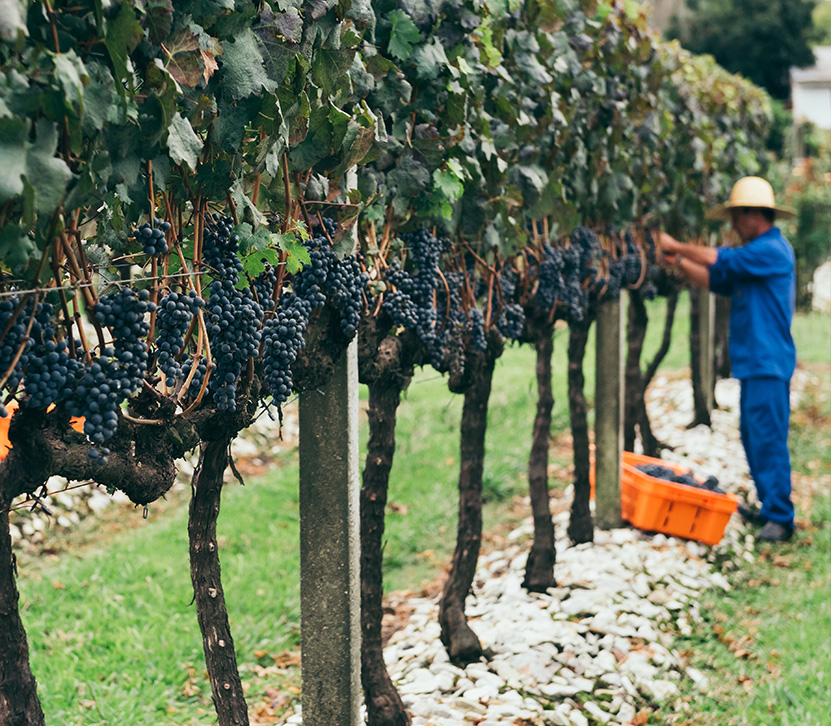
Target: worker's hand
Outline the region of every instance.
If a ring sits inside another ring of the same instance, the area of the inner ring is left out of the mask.
[[[658,236],[658,248],[660,252],[659,258],[661,263],[665,266],[672,266],[677,264],[680,256],[679,251],[681,244],[670,235],[665,232],[660,232]]]
[[[674,255],[678,254],[680,252],[683,245],[670,235],[663,231],[659,233],[658,243],[659,248],[665,256]]]

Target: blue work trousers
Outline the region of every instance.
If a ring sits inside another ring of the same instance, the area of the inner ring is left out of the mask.
[[[790,408],[789,381],[770,377],[761,377],[741,380],[740,432],[751,474],[756,487],[758,498],[762,505],[761,513],[764,518],[792,528],[794,523],[794,509],[791,499],[791,473],[788,438]]]

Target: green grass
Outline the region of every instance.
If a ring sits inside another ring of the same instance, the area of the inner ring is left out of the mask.
[[[32,662],[49,724],[88,726],[117,723],[121,726],[201,725],[215,723],[190,587],[186,532],[186,497],[180,496],[167,505],[153,507],[147,522],[133,509],[118,515],[129,524],[111,525],[115,513],[84,521],[68,538],[53,531],[49,541],[61,554],[37,557],[20,552],[21,606],[32,652]],[[224,493],[219,528],[223,578],[233,632],[250,704],[263,699],[266,686],[278,683],[283,692],[298,685],[297,670],[276,668],[274,659],[299,643],[299,602],[297,468],[293,453],[263,477],[250,480],[247,487],[229,486]],[[400,408],[396,456],[392,476],[385,553],[387,590],[418,589],[424,581],[436,580],[455,545],[458,463],[458,429],[463,398],[449,393],[443,379],[427,369],[415,377]],[[526,469],[535,401],[534,354],[527,348],[510,347],[497,366],[490,409],[485,470],[485,529],[491,529],[508,516],[514,495],[526,493]],[[566,365],[567,331],[559,331],[555,340],[555,431],[567,429]],[[670,371],[688,365],[688,306],[684,297],[679,308],[676,333],[665,366]],[[795,324],[801,359],[806,348],[802,335],[814,345],[828,320],[809,318]],[[650,305],[651,324],[647,342],[647,359],[657,347],[661,332],[661,302]],[[810,464],[817,456],[809,447],[812,433],[807,425],[804,437],[795,438],[795,457]],[[593,353],[590,347],[586,365],[587,393],[593,397]],[[802,612],[810,634],[814,622],[806,604],[795,604],[787,612]],[[817,547],[796,550],[811,558],[818,574]],[[822,362],[822,351],[819,343],[809,355]],[[566,486],[567,481],[552,481],[552,486]]]
[[[688,726],[826,726],[829,722],[829,695],[831,691],[831,497],[828,492],[831,481],[831,369],[827,365],[821,372],[820,384],[794,417],[791,435],[798,528],[795,538],[787,544],[761,547],[754,563],[743,563],[737,586],[729,593],[713,592],[703,599],[701,609],[706,619],[689,638],[679,638],[674,647],[688,655],[689,664],[705,673],[712,686],[705,695],[696,691],[686,682]],[[650,717],[649,724],[669,723],[669,709],[660,709]],[[813,321],[806,321],[806,330],[813,326]]]

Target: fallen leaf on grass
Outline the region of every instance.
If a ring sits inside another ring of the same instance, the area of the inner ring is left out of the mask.
[[[395,502],[391,502],[387,505],[390,512],[404,516],[408,515],[408,509],[407,505]]]
[[[647,723],[650,715],[650,711],[643,709],[629,722],[631,726],[645,726]]]
[[[753,682],[751,678],[745,675],[742,675],[737,678],[737,682],[748,692],[752,690],[753,686]]]

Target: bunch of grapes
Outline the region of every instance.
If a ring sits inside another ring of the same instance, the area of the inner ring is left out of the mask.
[[[395,291],[385,296],[383,308],[396,325],[415,331],[421,341],[429,348],[435,348],[437,316],[433,302],[434,292],[442,297],[443,285],[439,285],[439,261],[443,243],[423,227],[413,232],[402,235],[402,240],[408,248],[414,271],[410,272],[403,270],[395,262],[387,271],[387,281],[396,287]]]
[[[462,374],[464,370],[465,362],[465,338],[470,335],[470,316],[472,309],[467,314],[463,308],[461,291],[465,283],[465,277],[460,270],[445,274],[446,286],[442,285],[437,289],[436,308],[442,312],[442,323],[427,341],[431,365],[440,373]]]
[[[535,303],[538,308],[545,311],[552,309],[562,294],[565,286],[563,276],[564,262],[561,248],[552,248],[547,242],[543,247],[543,258],[540,262],[538,270],[538,285],[535,297]]]
[[[499,329],[503,336],[512,340],[518,340],[521,338],[523,327],[525,320],[525,315],[522,306],[516,303],[507,303],[501,310],[498,322]]]
[[[236,287],[244,267],[238,257],[239,237],[233,233],[233,218],[215,214],[207,217],[203,238],[203,260],[215,277],[208,288],[209,296],[205,306],[205,319],[210,347],[213,357],[213,368],[208,387],[218,411],[236,411],[237,385],[248,360],[256,355],[262,335],[260,330],[263,312],[250,288],[239,291]],[[193,398],[198,395],[208,368],[207,362],[199,360],[188,392]],[[181,367],[181,375],[189,375],[194,363],[190,360]]]
[[[643,464],[635,467],[637,469],[647,475],[662,480],[702,489],[720,494],[725,494],[724,490],[719,487],[719,482],[717,478],[713,476],[708,477],[705,481],[701,482],[691,473],[680,474],[672,469],[656,464]]]
[[[563,285],[560,300],[564,306],[566,319],[570,322],[580,323],[584,320],[589,304],[589,291],[582,286],[584,282],[581,250],[579,246],[574,243],[562,249],[563,269]]]
[[[169,248],[166,239],[166,233],[170,230],[171,226],[169,222],[159,219],[153,219],[153,227],[148,223],[143,224],[134,234],[135,241],[142,246],[144,253],[157,258],[167,253]]]
[[[149,293],[146,289],[137,294],[133,289],[122,289],[116,293],[99,298],[91,313],[100,326],[110,329],[113,337],[112,346],[105,348],[99,357],[77,374],[78,382],[74,392],[67,405],[72,416],[84,417],[84,433],[96,446],[87,451],[90,458],[101,463],[106,463],[109,450],[102,445],[112,437],[117,429],[119,408],[125,400],[139,390],[147,369],[149,357],[146,340],[150,325],[145,319],[146,314],[154,310],[155,306],[149,299]]]
[[[6,384],[7,391],[14,391],[20,383],[23,377],[24,357],[34,344],[31,336],[27,336],[28,321],[32,315],[34,302],[34,298],[21,298],[14,295],[0,300],[0,331],[5,331],[0,342],[0,370],[5,371],[9,370],[21,347],[24,346],[23,353],[18,359]],[[0,415],[5,417],[7,413],[4,406]]]
[[[242,263],[238,257],[239,237],[233,233],[234,222],[231,217],[215,214],[206,216],[206,224],[203,235],[202,256],[203,261],[208,267],[213,276],[217,279],[230,281],[234,286],[239,281],[243,268]]]
[[[609,274],[605,281],[605,290],[603,294],[606,299],[614,300],[619,298],[623,285],[623,281],[626,270],[626,264],[623,258],[612,259],[609,265]]]
[[[256,356],[261,338],[260,330],[263,313],[249,287],[239,292],[229,280],[216,280],[211,283],[206,323],[208,327],[210,344],[216,367],[208,385],[218,411],[235,411],[237,384],[249,359]]]
[[[277,280],[276,269],[270,264],[266,263],[264,271],[253,280],[252,285],[257,297],[258,302],[264,310],[270,309],[273,305],[273,298],[274,290]]]
[[[163,296],[158,307],[156,321],[156,361],[160,369],[165,376],[167,386],[173,386],[176,379],[182,377],[182,365],[187,359],[187,353],[183,354],[184,338],[196,314],[206,303],[192,290],[187,294],[171,292]]]
[[[282,297],[274,316],[266,321],[263,332],[264,338],[263,355],[265,379],[272,396],[273,401],[278,407],[288,399],[293,387],[292,366],[305,342],[304,336],[312,310],[310,302],[293,293]]]
[[[321,307],[325,304],[326,298],[324,291],[330,269],[335,261],[335,256],[326,238],[321,235],[315,235],[307,244],[310,259],[309,263],[305,264],[294,280],[294,292],[299,296],[309,301],[313,309]]]
[[[359,262],[355,257],[351,256],[341,260],[334,260],[328,271],[325,288],[330,300],[340,311],[340,328],[344,338],[351,339],[357,330],[367,288],[368,276],[362,270]]]
[[[624,235],[625,247],[626,252],[624,257],[625,263],[625,271],[624,278],[626,284],[631,285],[635,284],[640,278],[642,270],[642,260],[634,241],[634,237],[631,230],[627,230]]]
[[[485,333],[484,320],[484,315],[480,309],[474,307],[469,312],[470,336],[470,350],[482,352],[486,350],[487,346],[487,341]]]
[[[30,354],[26,356],[26,371],[24,381],[24,389],[27,397],[25,401],[27,406],[45,411],[51,404],[63,401],[73,393],[83,370],[83,365],[76,359],[70,356],[70,351],[66,340],[49,339],[43,345],[35,346]],[[80,347],[80,341],[76,341],[76,345]]]

